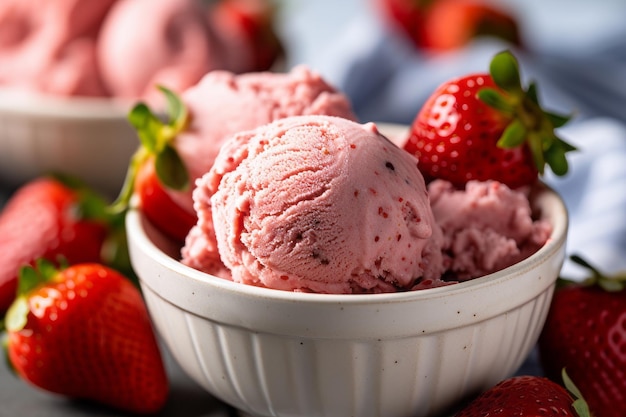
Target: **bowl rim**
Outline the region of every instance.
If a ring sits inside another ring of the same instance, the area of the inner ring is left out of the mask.
[[[238,293],[247,296],[285,302],[295,302],[300,303],[365,305],[395,302],[413,302],[420,299],[438,298],[480,289],[513,279],[544,262],[565,246],[569,219],[565,204],[560,195],[541,181],[533,192],[533,208],[545,210],[540,215],[551,219],[553,229],[547,242],[537,251],[525,259],[513,265],[493,273],[474,279],[446,286],[402,292],[373,294],[328,294],[293,292],[253,286],[224,279],[195,269],[184,264],[159,248],[149,236],[146,228],[153,228],[152,233],[158,233],[143,216],[136,203],[126,215],[126,225],[128,236],[152,259],[171,270],[203,285],[208,284],[226,291]]]
[[[126,120],[128,113],[135,101],[112,97],[64,96],[38,93],[19,89],[0,86],[0,113],[16,116],[63,119],[98,120]]]

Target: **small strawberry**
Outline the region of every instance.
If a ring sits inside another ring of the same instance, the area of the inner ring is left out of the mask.
[[[590,278],[582,282],[570,282],[561,279],[554,295],[545,325],[539,340],[540,361],[546,376],[552,379],[557,378],[559,369],[566,367],[569,375],[576,380],[592,411],[599,417],[624,417],[626,407],[626,272],[609,277],[575,254],[571,259],[591,271]]]
[[[533,417],[537,416],[572,417],[589,417],[590,415],[587,405],[574,385],[563,371],[564,382],[567,390],[560,385],[544,377],[532,376],[516,376],[502,381],[476,398],[459,412],[454,417],[476,417],[497,416],[508,417],[518,416]],[[570,392],[577,398],[573,398]]]
[[[105,215],[105,201],[87,188],[57,178],[41,177],[22,186],[13,194],[0,214],[0,315],[5,312],[15,297],[18,273],[21,266],[32,263],[39,258],[45,258],[51,261],[57,261],[60,257],[70,264],[82,262],[103,262],[103,250],[112,228],[111,219]]]
[[[423,42],[424,36],[423,31],[426,13],[430,4],[437,0],[374,0],[377,10],[381,12],[382,16],[391,27],[398,30],[405,35],[417,47],[421,47]]]
[[[474,38],[482,36],[489,36],[499,38],[518,46],[522,45],[517,21],[513,15],[489,2],[478,0],[374,0],[375,4],[383,17],[393,28],[397,29],[409,39],[415,47],[425,51],[448,51],[464,47]]]
[[[196,215],[177,204],[166,191],[168,189],[180,191],[187,190],[190,186],[189,175],[173,144],[175,136],[185,129],[188,122],[188,111],[178,96],[164,87],[160,87],[168,101],[169,113],[169,121],[164,123],[143,103],[137,104],[129,114],[129,120],[136,130],[140,141],[140,146],[131,159],[127,175],[121,193],[111,206],[110,211],[115,214],[122,213],[128,208],[133,194],[136,193],[143,213],[157,228],[172,239],[183,242],[188,232],[196,222]]]
[[[116,271],[99,264],[78,264],[59,271],[51,264],[43,261],[37,263],[37,269],[25,266],[21,271],[18,296],[6,315],[7,352],[10,363],[19,376],[36,387],[68,397],[89,400],[127,411],[138,413],[151,413],[160,410],[167,399],[168,383],[160,353],[143,300],[139,291],[128,279]]]
[[[275,11],[271,1],[265,0],[219,0],[212,10],[212,19],[218,24],[215,29],[226,31],[225,35],[242,39],[249,43],[253,54],[248,72],[268,71],[285,53],[282,42],[274,28],[275,18]],[[229,51],[233,53],[240,53],[240,51]]]
[[[417,157],[420,169],[427,179],[439,178],[447,180],[460,187],[470,180],[496,180],[514,188],[534,183],[547,164],[556,175],[564,175],[568,169],[566,154],[575,148],[556,136],[554,130],[567,122],[569,118],[545,111],[540,107],[534,83],[524,90],[521,85],[517,60],[510,52],[504,51],[495,56],[490,65],[490,74],[472,74],[451,80],[443,84],[430,96],[413,121],[410,134],[405,149]]]
[[[517,21],[514,16],[503,9],[496,7],[494,3],[478,0],[439,0],[433,2],[426,11],[422,31],[422,38],[419,44],[421,48],[434,51],[448,51],[463,48],[475,38],[488,36],[504,40],[513,45],[520,47],[522,42]]]

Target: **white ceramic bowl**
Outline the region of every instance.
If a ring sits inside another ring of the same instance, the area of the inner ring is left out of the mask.
[[[333,295],[294,293],[248,286],[211,276],[187,267],[177,261],[177,249],[154,229],[138,210],[127,215],[127,228],[132,262],[139,279],[156,328],[183,369],[212,395],[251,415],[304,417],[325,416],[357,416],[414,417],[438,415],[470,395],[487,388],[515,372],[535,345],[545,319],[558,273],[563,263],[568,219],[563,202],[557,194],[547,188],[539,190],[531,201],[537,213],[552,222],[554,230],[547,244],[526,260],[494,274],[451,286],[404,293],[367,295]]]
[[[109,195],[116,195],[121,188],[130,157],[139,144],[136,134],[126,118],[130,105],[103,98],[61,98],[38,96],[0,90],[0,184],[16,187],[37,176],[51,172],[61,172],[77,176],[93,187]]]

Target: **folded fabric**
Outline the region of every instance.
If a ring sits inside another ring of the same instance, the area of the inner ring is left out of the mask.
[[[566,177],[558,178],[548,173],[545,181],[558,191],[564,198],[570,214],[570,228],[568,238],[568,254],[580,254],[591,263],[608,272],[626,271],[626,124],[610,118],[593,118],[562,128],[561,135],[569,142],[577,146],[578,151],[570,154],[570,171]],[[584,271],[567,261],[562,275],[573,278],[582,278]]]

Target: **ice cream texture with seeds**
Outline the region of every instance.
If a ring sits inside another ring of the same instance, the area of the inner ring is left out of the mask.
[[[303,65],[292,68],[288,73],[260,72],[237,74],[227,71],[213,71],[205,75],[199,83],[183,93],[182,99],[189,111],[191,120],[187,128],[176,137],[175,144],[177,151],[185,163],[192,182],[209,171],[224,141],[230,136],[238,132],[255,128],[285,117],[301,115],[327,115],[356,120],[351,104],[347,97],[332,86],[318,73]],[[181,206],[193,211],[190,195],[181,196],[171,193]]]
[[[343,118],[323,116],[303,116],[283,119],[255,130],[236,134],[225,144],[210,172],[199,181],[194,195],[201,224],[213,224],[220,254],[234,281],[277,289],[329,293],[376,293],[410,289],[423,279],[436,280],[442,273],[441,246],[443,237],[433,218],[424,181],[413,157],[393,144],[371,123],[363,125]]]
[[[199,221],[192,230],[182,251],[182,262],[197,269],[241,283],[282,290],[323,293],[382,293],[431,288],[477,277],[508,266],[533,253],[547,241],[552,227],[545,222],[533,220],[526,190],[513,190],[496,182],[472,182],[463,190],[456,190],[446,181],[435,181],[427,186],[417,166],[417,160],[384,137],[373,123],[363,124],[337,117],[321,116],[299,116],[286,118],[230,137],[223,145],[211,170],[198,181],[193,195]]]

